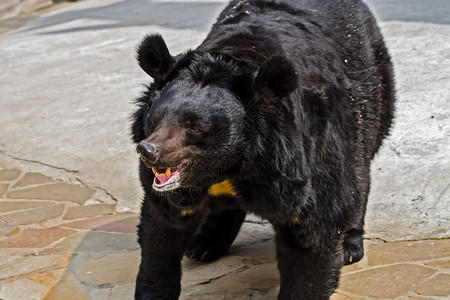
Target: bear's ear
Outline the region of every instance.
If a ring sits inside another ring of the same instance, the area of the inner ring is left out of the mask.
[[[174,58],[170,54],[165,42],[162,37],[158,34],[154,34],[145,37],[144,39],[138,47],[137,52],[137,59],[141,68],[149,75],[156,80],[160,80],[171,71],[175,63]]]
[[[253,95],[257,98],[264,97],[266,101],[276,101],[286,96],[296,89],[298,85],[298,77],[293,64],[290,60],[283,56],[275,55],[267,59],[263,64],[258,72],[253,85]],[[254,100],[260,100],[259,98]]]

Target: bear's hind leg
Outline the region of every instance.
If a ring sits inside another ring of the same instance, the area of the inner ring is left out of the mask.
[[[199,231],[195,236],[193,241],[184,254],[188,257],[202,261],[212,261],[217,259],[226,254],[228,250],[238,233],[246,215],[245,211],[238,209],[230,209],[212,213],[206,218]]]
[[[280,291],[278,297],[279,300],[294,300],[298,299],[319,300],[329,299],[337,287],[343,260],[343,251],[339,236],[334,237],[321,240],[316,236],[308,234],[299,226],[292,226],[285,224],[273,224],[276,232],[276,244],[278,267],[280,274]]]

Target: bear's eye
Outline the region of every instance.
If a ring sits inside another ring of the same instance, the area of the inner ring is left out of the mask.
[[[187,122],[186,120],[185,126],[187,133],[195,135],[199,135],[203,133],[204,127],[200,122],[196,121],[188,120]]]
[[[159,123],[161,118],[158,116],[154,115],[151,119],[151,123],[154,128],[156,128],[158,124]]]

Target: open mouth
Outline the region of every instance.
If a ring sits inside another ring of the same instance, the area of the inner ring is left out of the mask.
[[[181,185],[181,179],[183,171],[188,167],[189,163],[185,162],[176,167],[169,167],[165,168],[157,167],[152,167],[152,171],[154,172],[155,176],[153,184],[153,189],[160,192],[163,192],[178,189]]]

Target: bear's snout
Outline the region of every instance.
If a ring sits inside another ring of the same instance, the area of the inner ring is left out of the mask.
[[[154,144],[148,141],[144,140],[139,143],[137,147],[137,151],[140,155],[145,164],[155,164],[158,159],[158,147]]]

